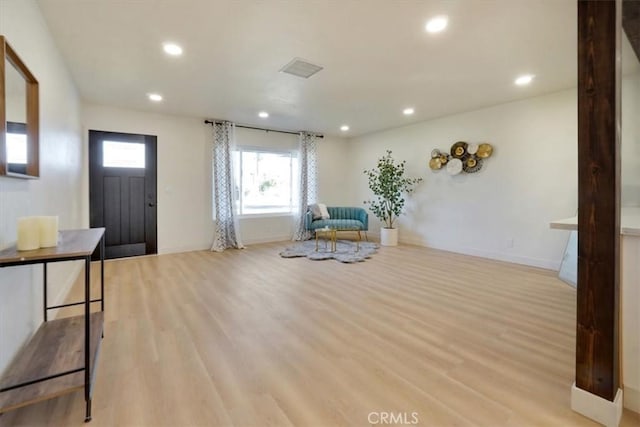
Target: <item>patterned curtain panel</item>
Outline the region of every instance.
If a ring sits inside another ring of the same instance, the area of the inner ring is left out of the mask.
[[[213,165],[213,197],[215,220],[215,232],[213,244],[211,250],[221,252],[228,248],[244,248],[238,234],[239,230],[235,206],[235,190],[233,164],[233,151],[235,147],[235,126],[229,122],[215,122],[214,126]]]
[[[305,228],[305,216],[309,205],[316,202],[317,194],[317,169],[316,164],[317,160],[316,149],[316,136],[313,134],[301,132],[299,138],[299,198],[297,206],[295,230],[293,240],[306,240],[311,238],[311,232]]]

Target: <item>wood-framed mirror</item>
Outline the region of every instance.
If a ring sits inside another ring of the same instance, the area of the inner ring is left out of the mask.
[[[22,178],[39,178],[39,92],[38,81],[8,43],[5,37],[0,35],[0,175]]]

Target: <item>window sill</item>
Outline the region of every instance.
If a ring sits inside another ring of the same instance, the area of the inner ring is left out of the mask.
[[[243,219],[257,219],[266,218],[287,217],[292,217],[295,215],[294,214],[290,212],[285,212],[287,213],[272,213],[252,214],[248,214],[238,215],[238,218],[242,220]]]

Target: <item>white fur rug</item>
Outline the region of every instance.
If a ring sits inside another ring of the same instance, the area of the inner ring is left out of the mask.
[[[380,245],[370,242],[360,242],[358,251],[356,251],[356,242],[347,240],[337,240],[335,253],[330,251],[330,244],[328,241],[325,250],[325,241],[320,241],[318,245],[318,251],[316,251],[316,240],[308,240],[301,242],[297,242],[286,248],[280,255],[285,258],[302,257],[306,257],[312,260],[320,260],[333,259],[345,263],[350,263],[363,262],[376,252]]]

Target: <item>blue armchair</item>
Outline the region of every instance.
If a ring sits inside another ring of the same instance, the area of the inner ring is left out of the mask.
[[[368,214],[365,209],[357,207],[326,207],[331,219],[318,219],[314,220],[311,211],[306,211],[305,222],[305,227],[307,230],[314,231],[319,228],[334,228],[340,230],[354,230],[367,232],[368,228]]]

